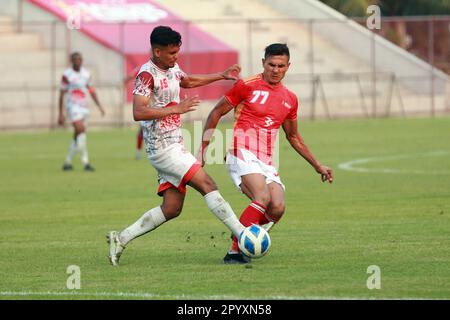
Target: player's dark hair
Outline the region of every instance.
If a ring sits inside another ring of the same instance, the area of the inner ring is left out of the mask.
[[[79,56],[82,57],[81,53],[77,51],[73,52],[70,54],[70,59],[72,60],[75,56]]]
[[[182,42],[180,33],[166,26],[159,26],[154,28],[151,34],[150,38],[150,42],[152,46],[164,46],[172,45],[181,46]]]
[[[265,59],[270,56],[286,55],[288,57],[288,61],[290,57],[290,54],[288,46],[285,44],[277,43],[273,43],[275,44],[271,44],[265,48],[265,53],[264,57]]]

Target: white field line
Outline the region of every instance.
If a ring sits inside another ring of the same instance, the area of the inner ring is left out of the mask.
[[[436,171],[432,172],[425,170],[409,170],[394,168],[365,168],[363,165],[370,163],[375,163],[384,161],[399,160],[404,160],[427,157],[431,157],[448,156],[450,153],[450,151],[439,150],[425,153],[417,154],[409,154],[388,156],[357,159],[342,163],[338,164],[338,168],[343,170],[356,172],[367,173],[377,173],[400,174],[416,174],[439,175],[446,175],[450,174],[450,171]]]
[[[68,291],[64,292],[54,291],[4,291],[0,292],[0,297],[31,297],[35,296],[46,297],[60,297],[64,296],[73,297],[115,298],[146,299],[153,299],[194,300],[429,300],[426,298],[416,298],[412,297],[402,298],[365,297],[345,297],[323,296],[275,296],[253,297],[246,297],[227,295],[165,295],[149,293],[116,292],[84,292],[76,290],[78,291]]]

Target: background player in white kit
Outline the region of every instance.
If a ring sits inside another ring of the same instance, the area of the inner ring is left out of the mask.
[[[165,222],[178,216],[182,211],[187,185],[192,187],[202,194],[210,211],[230,229],[234,235],[238,236],[244,228],[237,218],[230,206],[221,196],[213,180],[204,170],[201,165],[191,153],[184,148],[180,127],[181,127],[180,114],[192,111],[200,104],[197,95],[180,101],[180,86],[186,88],[198,87],[220,80],[234,80],[238,79],[232,74],[240,72],[240,66],[234,65],[221,73],[202,75],[187,75],[178,66],[177,61],[181,44],[181,35],[169,27],[159,26],[152,31],[150,39],[152,50],[152,58],[142,66],[136,78],[133,102],[133,116],[136,121],[141,121],[146,148],[147,156],[153,167],[157,170],[159,179],[158,194],[163,197],[162,205],[149,210],[133,224],[120,232],[110,231],[107,236],[110,247],[109,258],[112,265],[117,265],[122,252],[127,244],[135,238],[153,230]]]
[[[86,132],[87,122],[89,112],[87,100],[88,92],[104,117],[105,112],[98,99],[94,88],[91,83],[91,75],[89,71],[82,66],[82,55],[78,52],[74,52],[71,56],[72,67],[65,70],[62,77],[61,84],[59,102],[59,109],[58,124],[63,125],[65,121],[65,117],[63,112],[64,96],[66,96],[65,102],[66,112],[74,128],[74,137],[70,144],[69,149],[63,167],[64,171],[73,170],[72,160],[75,153],[79,152],[85,171],[94,171],[94,168],[90,165],[88,156]]]

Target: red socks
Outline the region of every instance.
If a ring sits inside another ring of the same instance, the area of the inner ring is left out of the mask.
[[[243,212],[240,218],[240,222],[246,227],[252,224],[256,224],[261,225],[269,222],[265,215],[266,210],[265,206],[257,202],[253,201]],[[232,245],[230,251],[235,252],[239,252],[238,242],[237,238],[233,236],[232,241]]]

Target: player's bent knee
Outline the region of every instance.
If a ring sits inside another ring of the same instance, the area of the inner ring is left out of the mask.
[[[73,124],[75,132],[77,135],[85,132],[86,130],[86,129],[83,123],[79,122],[74,122]]]
[[[277,222],[280,220],[283,215],[285,211],[285,205],[282,203],[275,204],[271,203],[268,214],[269,217],[272,221]]]
[[[262,192],[255,195],[253,200],[267,207],[269,206],[271,200],[269,192]]]
[[[214,191],[218,189],[216,184],[208,175],[208,178],[203,182],[203,186],[202,187],[205,193],[206,194],[210,192]]]
[[[203,170],[199,170],[197,174],[194,177],[194,178],[189,181],[188,184],[198,191],[203,195],[207,194],[213,191],[218,190],[217,186],[212,178]]]
[[[163,205],[162,208],[163,213],[167,220],[173,219],[177,217],[181,214],[182,210],[182,206],[170,205]]]

